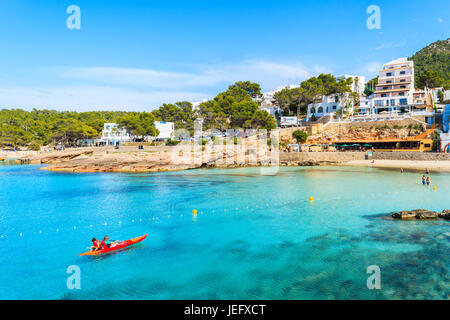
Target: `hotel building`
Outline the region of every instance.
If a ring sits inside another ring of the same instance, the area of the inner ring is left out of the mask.
[[[383,68],[379,72],[379,77],[373,100],[374,113],[379,113],[385,111],[389,112],[396,111],[403,112],[410,106],[414,104],[413,98],[414,96],[414,63],[406,58],[399,58],[383,65]]]

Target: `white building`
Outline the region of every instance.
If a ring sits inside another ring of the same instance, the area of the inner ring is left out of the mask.
[[[252,99],[256,102],[260,102],[260,110],[265,111],[267,111],[270,115],[275,116],[276,112],[281,112],[280,108],[276,103],[275,99],[275,95],[276,93],[285,89],[292,89],[300,87],[300,85],[296,85],[292,84],[290,85],[278,86],[276,90],[274,90],[262,93],[262,99]]]
[[[154,125],[159,132],[158,136],[155,138],[163,140],[168,139],[173,137],[174,131],[174,123],[172,122],[159,121],[155,121]]]
[[[398,111],[403,111],[407,106],[411,106],[414,102],[414,63],[406,58],[400,58],[384,64],[381,70],[379,70],[379,77],[374,96],[374,113]]]
[[[327,96],[323,96],[321,102],[313,103],[308,105],[307,116],[307,120],[311,120],[311,118],[319,119],[321,117],[333,114],[347,106],[349,112],[353,112],[353,102],[351,98],[349,93],[340,94],[332,94]],[[343,75],[341,76],[335,78],[338,79],[345,79],[352,78],[351,88],[352,92],[356,92],[358,95],[362,95],[364,91],[365,81],[365,76]]]
[[[337,94],[327,95],[329,96],[323,96],[321,102],[309,104],[307,112],[307,120],[311,120],[313,117],[317,120],[321,117],[333,114],[338,111],[343,109],[343,107],[348,106],[351,113],[353,111],[353,107],[351,99],[349,93],[345,93],[341,95]]]
[[[104,127],[100,141],[108,145],[114,145],[118,143],[128,142],[132,141],[125,129],[121,128],[115,123],[106,123],[105,122]]]
[[[360,104],[358,108],[357,109],[357,113],[361,115],[367,114],[371,114],[373,111],[373,99],[374,95],[373,94],[369,96],[366,96],[364,95],[360,97]]]
[[[193,110],[197,110],[199,107],[199,105],[203,103],[209,101],[206,99],[201,100],[203,101],[192,102],[192,108]]]
[[[348,75],[343,75],[336,77],[337,80],[342,79],[346,80],[347,79],[352,78],[351,91],[354,92],[358,93],[358,95],[362,95],[364,93],[365,87],[365,82],[366,84],[365,78],[364,76]]]

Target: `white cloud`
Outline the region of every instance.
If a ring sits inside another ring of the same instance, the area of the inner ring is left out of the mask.
[[[265,61],[248,61],[243,63],[220,66],[197,66],[195,72],[174,72],[152,69],[140,69],[113,67],[55,68],[45,73],[50,76],[53,83],[70,83],[65,85],[33,86],[0,86],[0,107],[47,108],[66,110],[151,110],[162,104],[184,100],[197,101],[214,96],[230,84],[240,80],[247,80],[260,83],[264,90],[270,90],[280,85],[291,84],[297,84],[312,75],[329,69],[318,66],[312,66],[310,71],[297,62],[290,64]]]
[[[134,90],[103,86],[75,86],[32,88],[8,86],[10,87],[0,87],[0,107],[37,108],[45,108],[61,110],[74,110],[78,111],[97,110],[112,110],[135,111],[151,110],[158,106],[163,102],[173,102],[185,100],[196,101],[203,99],[205,94],[201,93],[178,91],[166,91],[144,92]]]
[[[214,66],[200,66],[198,71],[190,73],[172,72],[150,69],[137,69],[113,67],[98,67],[72,68],[60,69],[61,75],[67,78],[104,83],[145,87],[149,87],[153,89],[178,90],[181,88],[212,87],[223,84],[230,84],[236,81],[243,80],[248,80],[260,83],[263,87],[272,88],[281,84],[298,83],[308,77],[309,73],[298,63],[291,64],[284,64],[262,61],[250,61],[240,64],[231,65],[212,67]]]
[[[392,42],[382,43],[381,45],[375,48],[375,50],[392,49],[402,47],[406,45],[406,40],[404,40],[401,42],[394,43]]]
[[[438,18],[438,22],[441,23],[443,22],[443,19],[442,18]]]
[[[381,63],[377,61],[373,61],[365,64],[363,66],[359,72],[363,75],[365,75],[367,81],[374,77],[378,74],[379,69],[381,69],[382,63]]]

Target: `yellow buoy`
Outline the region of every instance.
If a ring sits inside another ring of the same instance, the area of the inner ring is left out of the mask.
[[[310,202],[311,201],[314,201],[314,198],[313,197],[309,197]]]
[[[193,215],[197,215],[197,210],[194,209],[192,212]]]
[[[438,189],[435,187],[433,187],[433,190],[436,191]]]

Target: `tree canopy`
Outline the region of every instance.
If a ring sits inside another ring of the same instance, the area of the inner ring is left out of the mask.
[[[426,70],[419,74],[418,74],[415,80],[415,84],[416,88],[424,89],[425,87],[430,88],[440,87],[442,85],[443,81],[443,80],[439,75],[437,71],[430,70]]]
[[[273,129],[276,125],[274,118],[265,111],[260,110],[258,104],[255,100],[261,95],[260,85],[243,80],[232,85],[225,91],[219,94],[213,99],[200,104],[199,108],[194,111],[191,103],[186,101],[164,104],[159,108],[150,112],[93,111],[80,113],[76,112],[48,110],[37,110],[27,111],[20,109],[6,109],[0,110],[0,146],[33,146],[33,147],[51,144],[62,144],[66,146],[75,146],[78,139],[99,138],[103,129],[104,124],[109,122],[116,123],[127,131],[132,138],[142,138],[146,136],[156,136],[158,133],[154,125],[155,120],[170,122],[175,122],[175,129],[185,129],[193,133],[194,122],[195,118],[203,118],[204,129],[253,128]]]
[[[7,146],[11,147],[35,145],[47,145],[52,143],[56,144],[60,143],[69,146],[73,146],[78,139],[91,138],[97,138],[102,131],[104,122],[115,122],[115,120],[125,114],[125,112],[95,111],[78,113],[65,111],[63,112],[52,110],[37,110],[27,111],[20,109],[4,109],[0,111],[0,144],[2,147]]]
[[[432,43],[427,46],[414,54],[410,59],[414,61],[415,75],[417,79],[420,75],[426,71],[432,71],[436,72],[441,80],[440,84],[437,86],[442,86],[446,88],[446,89],[450,89],[450,39],[445,40],[439,40]],[[416,87],[420,88],[418,85],[422,86],[424,82],[416,83]]]
[[[282,110],[284,115],[290,115],[296,112],[300,114],[305,114],[307,109],[308,104],[319,101],[325,95],[337,94],[341,95],[347,92],[351,92],[351,85],[353,81],[353,78],[341,79],[343,78],[337,79],[332,74],[321,74],[317,77],[312,77],[300,83],[300,87],[289,89],[283,89],[275,94],[275,99]]]
[[[159,132],[154,125],[155,119],[153,113],[143,112],[140,113],[136,112],[131,112],[117,119],[117,123],[120,127],[125,129],[132,139],[138,138],[143,139],[147,136],[158,136]]]

